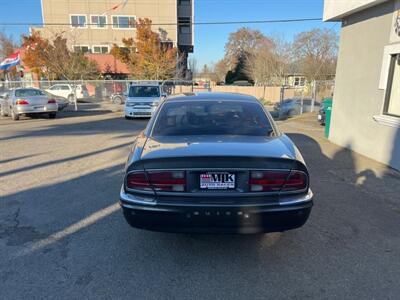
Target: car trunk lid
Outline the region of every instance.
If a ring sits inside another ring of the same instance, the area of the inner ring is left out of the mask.
[[[29,105],[36,106],[43,106],[47,104],[49,99],[47,96],[31,96],[27,97],[21,97],[21,99],[24,99],[28,101],[29,103]]]
[[[164,158],[178,158],[197,157],[201,156],[206,157],[254,157],[294,159],[296,154],[294,149],[290,149],[281,137],[241,136],[220,136],[188,136],[158,137],[148,138],[145,146],[142,152],[141,159],[146,160]]]

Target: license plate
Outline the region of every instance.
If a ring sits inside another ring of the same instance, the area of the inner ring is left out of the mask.
[[[200,174],[200,189],[213,190],[222,190],[235,189],[235,174],[230,173],[226,172],[207,172],[209,173]]]
[[[43,106],[34,106],[35,111],[36,110],[38,109],[42,109],[45,107]]]

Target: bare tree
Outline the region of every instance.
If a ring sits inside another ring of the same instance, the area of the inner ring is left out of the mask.
[[[9,36],[3,32],[0,32],[0,59],[3,59],[15,52],[16,45],[15,44],[11,36]]]
[[[294,61],[298,66],[299,71],[305,75],[309,81],[321,79],[325,79],[327,76],[335,74],[338,48],[338,35],[334,30],[322,29],[314,29],[310,31],[300,33],[295,37],[292,48]]]
[[[265,49],[273,46],[273,42],[260,31],[247,28],[242,28],[237,31],[230,34],[228,41],[225,46],[225,60],[231,72],[230,81],[241,80],[251,80],[255,76],[250,69],[251,69],[252,62],[257,54]]]
[[[203,78],[208,79],[212,79],[210,78],[211,76],[211,68],[206,64],[205,63],[200,73],[200,76]]]
[[[220,60],[213,66],[213,80],[218,83],[219,82],[225,82],[226,75],[229,70],[228,64],[226,60],[224,59]]]
[[[198,72],[198,70],[197,61],[195,57],[191,57],[189,60],[188,65],[189,63],[189,68],[192,73],[192,78],[195,78],[197,76]]]
[[[264,93],[263,98],[265,98],[265,91],[267,86],[272,86],[281,85],[287,69],[290,60],[289,53],[289,44],[279,37],[269,38],[269,39],[273,44],[264,45],[264,47],[259,48],[258,51],[249,56],[245,68],[246,74],[254,81],[256,85],[264,87]]]
[[[259,49],[271,44],[271,42],[261,31],[248,28],[241,28],[235,32],[231,33],[229,37],[228,41],[225,46],[225,59],[229,66],[231,70],[237,65],[239,59],[243,57],[248,58],[248,56],[253,54],[259,51]]]

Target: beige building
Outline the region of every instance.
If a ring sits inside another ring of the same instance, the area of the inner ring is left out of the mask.
[[[68,0],[41,0],[44,28],[32,28],[40,32],[43,36],[48,38],[60,33],[67,37],[69,45],[73,50],[100,54],[109,52],[114,44],[122,46],[122,38],[134,37],[136,30],[135,22],[140,18],[150,18],[153,23],[153,31],[159,32],[164,41],[170,42],[179,47],[180,51],[187,54],[193,52],[193,28],[192,24],[194,16],[194,0]]]

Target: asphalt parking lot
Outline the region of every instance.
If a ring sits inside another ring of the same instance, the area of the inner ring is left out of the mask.
[[[315,194],[315,205],[310,220],[303,228],[289,232],[250,236],[169,234],[143,231],[130,228],[125,221],[117,203],[124,165],[130,145],[146,124],[146,120],[127,121],[117,112],[100,107],[79,113],[65,112],[53,121],[45,118],[26,119],[16,122],[3,118],[0,122],[0,299],[83,299],[305,299],[398,299],[400,292],[400,175],[371,160],[331,144],[323,138],[323,130],[311,115],[280,122],[280,128],[291,136],[303,153],[311,173],[312,187]]]

